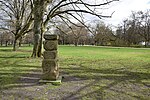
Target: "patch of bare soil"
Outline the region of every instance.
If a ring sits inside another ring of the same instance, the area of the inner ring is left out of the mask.
[[[64,77],[62,80],[62,84],[58,86],[53,85],[49,83],[45,84],[40,84],[39,82],[41,74],[41,71],[39,70],[35,70],[23,76],[21,76],[20,80],[15,84],[17,85],[13,85],[7,89],[4,89],[0,91],[0,100],[136,100],[140,99],[139,100],[145,97],[148,99],[150,95],[149,87],[147,86],[140,86],[137,84],[132,83],[125,81],[127,82],[121,81],[111,81],[104,79],[99,80],[91,79],[80,78],[78,77],[72,76],[66,73],[62,73],[63,77]],[[144,96],[139,98],[138,94],[133,94],[139,91],[139,95],[143,95]],[[145,95],[142,91],[146,90]]]
[[[75,100],[73,99],[78,97],[76,96],[75,96],[79,90],[85,88],[87,84],[86,80],[82,80],[82,79],[67,75],[68,74],[63,74],[64,79],[63,77],[62,84],[58,86],[56,86],[49,83],[45,84],[43,84],[39,83],[40,78],[41,74],[41,71],[39,70],[35,70],[31,72],[23,76],[22,75],[19,81],[15,84],[14,85],[10,85],[9,88],[1,90],[0,93],[0,100]]]

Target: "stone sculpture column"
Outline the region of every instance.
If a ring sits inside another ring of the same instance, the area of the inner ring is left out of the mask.
[[[42,67],[43,71],[42,80],[46,80],[51,81],[57,80],[59,76],[58,56],[57,52],[58,46],[58,36],[53,34],[54,35],[50,34],[44,34],[44,40],[45,38],[44,45],[44,50],[45,48],[44,55],[43,53],[44,58],[42,62]]]

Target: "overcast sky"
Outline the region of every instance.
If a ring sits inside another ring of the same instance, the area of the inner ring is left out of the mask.
[[[137,11],[141,10],[143,11],[149,9],[150,9],[150,0],[121,0],[118,2],[114,2],[113,4],[109,5],[109,9],[106,10],[102,13],[105,14],[111,14],[114,10],[115,12],[112,17],[113,18],[108,19],[104,19],[105,22],[116,26],[122,22],[122,20],[130,16],[132,10],[133,11]]]

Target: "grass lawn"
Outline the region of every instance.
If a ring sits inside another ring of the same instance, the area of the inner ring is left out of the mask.
[[[150,49],[138,48],[121,48],[101,47],[81,46],[77,47],[71,46],[59,46],[59,53],[60,73],[67,76],[72,78],[71,80],[65,81],[61,85],[54,88],[47,88],[43,91],[62,89],[61,93],[66,93],[71,95],[65,97],[59,97],[59,99],[64,100],[103,100],[134,100],[138,99],[142,100],[146,100],[150,99]],[[0,89],[10,89],[14,87],[19,85],[18,80],[21,76],[29,73],[34,70],[41,70],[41,64],[42,58],[38,58],[36,59],[30,58],[31,53],[32,49],[31,47],[21,47],[19,51],[15,52],[11,51],[11,47],[0,47]],[[66,90],[68,86],[70,90]],[[44,98],[48,98],[46,95]],[[81,87],[77,89],[76,87]],[[65,89],[62,87],[66,87]],[[45,100],[47,99],[42,99]]]
[[[14,85],[18,85],[16,81],[22,76],[20,75],[26,74],[31,70],[37,69],[39,66],[40,68],[39,64],[41,63],[41,59],[37,58],[39,59],[34,59],[30,58],[31,52],[31,50],[28,50],[32,48],[30,47],[31,48],[27,47],[24,47],[20,49],[21,50],[14,52],[13,50],[12,52],[12,47],[0,47],[0,89],[3,88],[8,88],[12,86],[13,87]]]

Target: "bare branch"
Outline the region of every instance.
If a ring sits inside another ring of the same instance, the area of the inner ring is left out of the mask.
[[[4,4],[3,5],[9,9],[14,13],[15,13],[14,9],[12,8],[12,4],[10,2],[6,2],[10,5],[8,5],[2,0],[0,0],[0,3]]]
[[[115,1],[120,1],[118,0],[114,0],[108,1],[104,3],[100,4],[92,4],[86,3],[81,0],[79,0],[83,3],[77,3],[79,4],[83,4],[87,6],[92,6],[90,7],[94,6],[93,7],[99,6],[103,6],[111,3]]]
[[[81,21],[77,18],[71,13],[67,13],[70,15],[78,21],[84,26],[91,32],[92,32],[87,25],[86,25]]]
[[[66,6],[75,4],[78,5],[84,5],[89,8],[90,7],[94,7],[98,6],[96,7],[106,5],[111,3],[115,1],[119,1],[120,0],[115,0],[107,1],[106,3],[98,4],[90,4],[86,3],[81,0],[77,0],[72,2],[71,2],[63,4],[62,6],[61,3],[63,2],[58,3],[60,4],[53,7],[55,8],[51,9],[51,10],[49,14],[48,13],[49,16],[52,15],[59,9]],[[64,0],[62,0],[62,1],[63,1]],[[79,1],[80,1],[80,2],[79,3]]]
[[[5,31],[8,31],[14,34],[15,34],[14,31],[15,30],[10,30],[9,28],[1,27],[0,28],[1,29]]]
[[[72,32],[74,34],[75,34],[71,26],[62,18],[60,18],[64,21],[62,22],[66,22],[65,23]]]
[[[74,23],[67,18],[63,16],[59,15],[57,15],[61,18],[62,20],[62,18],[67,20],[68,21],[72,24],[78,27],[82,27]]]
[[[81,12],[89,14],[94,15],[100,18],[101,20],[101,17],[108,17],[110,16],[105,16],[96,14],[86,10],[77,10],[73,9],[75,10],[69,10],[59,11],[55,12],[55,14],[51,17],[54,17],[60,14],[62,14],[72,12]]]
[[[75,6],[80,10],[81,10],[80,7],[77,4],[72,4],[73,8],[75,9]],[[83,22],[83,15],[82,15],[82,11],[80,15],[78,12],[76,12],[77,15],[80,16],[81,19],[82,19]],[[72,0],[70,0],[71,2]],[[74,5],[76,5],[74,6]]]
[[[68,2],[64,3],[63,2],[67,1],[65,0],[63,0],[61,1],[50,10],[45,21],[44,22],[44,26],[46,26],[47,25],[49,20],[54,17],[58,15],[70,12],[74,12],[81,17],[78,13],[80,12],[81,13],[86,13],[96,16],[101,19],[102,17],[109,18],[113,15],[109,16],[106,16],[97,14],[88,7],[90,7],[101,6],[109,4],[115,1],[120,1],[118,0],[114,0],[108,1],[104,3],[100,4],[90,4],[86,3],[81,0],[71,1],[67,3]],[[76,5],[78,8],[78,9],[75,9],[75,6],[73,10],[68,10],[60,11],[56,11],[59,9],[66,6],[70,6],[68,5],[73,5],[71,6]],[[79,9],[80,7],[77,6],[79,5],[83,5],[89,10],[83,10]]]
[[[67,35],[65,31],[64,31],[60,28],[57,26],[55,27],[63,33],[63,34]]]

